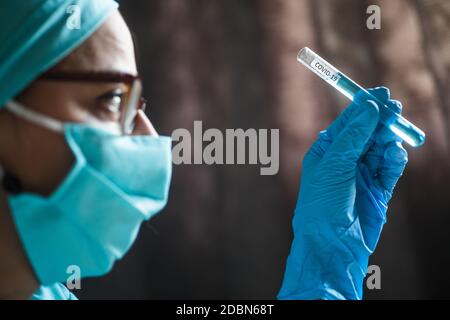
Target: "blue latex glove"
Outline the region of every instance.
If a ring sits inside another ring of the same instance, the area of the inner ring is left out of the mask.
[[[370,254],[374,251],[386,218],[387,204],[391,197],[395,185],[402,173],[407,162],[407,154],[401,144],[401,140],[385,127],[378,124],[378,107],[374,101],[362,101],[357,97],[331,125],[327,130],[321,132],[318,139],[304,157],[300,192],[293,220],[294,239],[288,259],[283,284],[278,296],[279,299],[362,299],[363,283],[366,273]],[[389,99],[388,88],[381,87],[369,91],[395,111],[401,113],[401,103]]]

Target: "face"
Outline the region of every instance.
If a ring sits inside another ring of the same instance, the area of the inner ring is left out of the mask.
[[[65,140],[63,135],[38,126],[17,117],[2,108],[0,112],[0,161],[6,172],[12,173],[18,178],[22,186],[23,190],[48,196],[58,186],[69,171],[75,160]],[[117,104],[127,87],[126,83],[96,82],[59,81],[43,79],[37,79],[15,99],[29,108],[58,120],[65,122],[116,121],[119,117]],[[129,30],[118,11],[115,11],[95,33],[65,59],[50,71],[55,72],[119,72],[137,75],[133,43]],[[142,111],[136,115],[136,126],[133,134],[155,134],[153,127]]]

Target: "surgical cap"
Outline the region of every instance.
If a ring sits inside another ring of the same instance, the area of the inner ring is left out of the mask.
[[[112,0],[6,0],[0,2],[0,106],[18,94],[38,76],[56,64],[70,53],[95,31],[104,21],[112,10],[117,8],[118,4]],[[73,21],[78,20],[79,24],[71,25],[69,20]]]

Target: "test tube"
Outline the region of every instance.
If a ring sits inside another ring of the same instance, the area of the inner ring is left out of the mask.
[[[297,60],[340,92],[349,99],[353,101],[357,93],[362,98],[366,100],[373,100],[379,105],[380,122],[410,145],[414,147],[419,147],[425,142],[425,133],[413,124],[399,114],[393,111],[382,102],[333,66],[306,46],[298,52]]]

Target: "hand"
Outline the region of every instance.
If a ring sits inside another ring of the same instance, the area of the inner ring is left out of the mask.
[[[355,99],[331,125],[327,130],[321,132],[318,139],[304,157],[300,192],[293,220],[294,238],[287,263],[285,277],[278,298],[283,299],[361,299],[369,256],[374,251],[386,218],[387,205],[397,181],[401,175],[407,162],[407,154],[401,143],[401,139],[384,126],[378,125],[379,109],[374,101],[359,101]],[[381,87],[369,91],[396,112],[401,113],[401,103],[389,99],[388,88]]]

